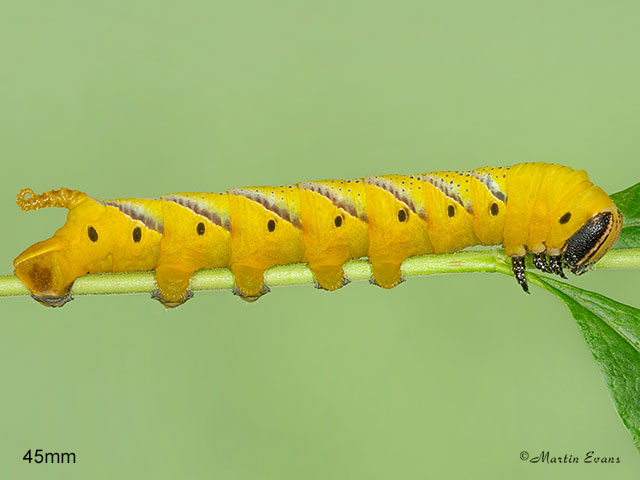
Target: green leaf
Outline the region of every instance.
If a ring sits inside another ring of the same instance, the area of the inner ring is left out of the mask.
[[[598,366],[618,414],[631,436],[636,447],[640,450],[640,310],[620,303],[601,295],[546,277],[536,276],[544,287],[562,299],[576,320],[583,336],[591,351]]]
[[[620,238],[613,248],[635,248],[640,247],[640,183],[621,191],[611,195],[611,197],[623,215],[623,227]]]

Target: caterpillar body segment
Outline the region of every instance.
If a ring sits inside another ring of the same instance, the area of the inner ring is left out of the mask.
[[[563,276],[563,264],[579,276],[611,248],[621,233],[622,218],[611,199],[582,172],[556,164],[528,163],[507,167],[488,167],[470,171],[374,176],[361,179],[316,181],[277,187],[234,188],[223,193],[178,193],[155,199],[125,199],[101,201],[74,190],[62,189],[38,195],[27,189],[20,192],[17,203],[24,210],[52,206],[69,208],[66,224],[51,237],[28,248],[14,260],[15,273],[41,304],[59,307],[71,299],[70,290],[76,278],[87,273],[156,270],[157,287],[153,295],[167,307],[176,307],[192,297],[188,282],[196,270],[229,266],[235,275],[234,293],[248,301],[254,301],[269,290],[264,283],[264,271],[274,265],[304,262],[308,263],[320,288],[333,291],[348,283],[341,266],[346,260],[369,256],[374,276],[371,282],[388,289],[402,282],[401,263],[411,255],[453,252],[472,245],[503,244],[512,261],[515,278],[527,292],[524,259],[531,252],[535,268]]]
[[[221,265],[228,265],[231,253],[231,222],[229,196],[225,194],[180,193],[161,197],[163,225],[162,239],[160,243],[160,253],[155,271],[157,278],[161,279],[157,284],[153,297],[164,301],[167,307],[179,305],[192,296],[189,287],[190,278],[197,270],[215,267]]]
[[[369,249],[369,226],[365,201],[366,194],[363,182],[359,180],[334,181],[306,182],[298,184],[300,198],[301,216],[304,220],[303,227],[305,250],[303,261],[309,264],[316,277],[317,287],[331,291],[343,286],[348,282],[341,267],[348,259],[366,256]]]
[[[228,192],[232,222],[231,239],[231,258],[229,264],[235,276],[237,294],[250,301],[255,301],[265,293],[263,275],[265,270],[277,264],[300,263],[304,258],[305,246],[300,213],[300,201],[298,188],[293,186],[284,187],[256,187],[249,189],[233,189]]]

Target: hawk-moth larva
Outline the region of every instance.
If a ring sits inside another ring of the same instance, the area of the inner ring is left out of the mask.
[[[530,252],[536,268],[563,276],[563,264],[576,275],[584,272],[613,246],[620,234],[622,218],[615,205],[602,189],[592,184],[584,171],[549,163],[527,163],[506,167],[489,167],[468,171],[446,171],[412,175],[369,176],[361,179],[317,181],[277,187],[233,188],[224,193],[178,193],[154,199],[97,200],[79,191],[62,188],[37,195],[30,189],[21,190],[17,202],[24,211],[48,206],[69,208],[66,224],[51,237],[30,247],[14,260],[15,273],[41,304],[59,307],[71,299],[70,290],[75,279],[87,273],[155,270],[158,286],[153,296],[167,307],[177,307],[192,296],[188,284],[195,270],[229,266],[235,275],[235,293],[247,301],[254,301],[268,290],[263,281],[264,270],[277,264],[307,262],[314,273],[319,287],[333,291],[346,283],[341,265],[349,259],[369,256],[376,285],[390,289],[402,281],[400,265],[408,256],[456,251],[469,246],[503,244],[519,284],[528,292],[524,269],[524,257]]]

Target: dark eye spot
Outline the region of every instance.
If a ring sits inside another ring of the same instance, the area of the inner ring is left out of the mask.
[[[490,211],[491,215],[496,216],[497,216],[499,212],[499,208],[498,204],[494,202],[495,203],[492,203],[490,207]]]
[[[199,222],[197,225],[196,230],[198,235],[202,236],[205,232],[205,226],[203,222]]]
[[[139,226],[136,226],[133,231],[132,238],[133,236],[133,241],[137,243],[141,241],[142,234],[141,229]]]
[[[448,214],[449,217],[453,217],[455,214],[455,207],[453,205],[449,205],[447,210]]]
[[[89,239],[93,242],[97,242],[98,238],[98,234],[94,227],[93,226],[89,226],[88,229],[88,235]]]
[[[405,209],[402,209],[398,211],[398,218],[399,222],[405,222],[407,219],[407,213]]]
[[[334,222],[336,227],[341,227],[343,222],[343,219],[341,215],[339,215],[335,217]]]
[[[571,213],[570,212],[566,212],[559,220],[560,225],[561,224],[565,224],[569,221],[571,217]]]
[[[276,224],[274,220],[272,219],[268,221],[267,227],[269,232],[273,232],[275,230],[276,226]]]

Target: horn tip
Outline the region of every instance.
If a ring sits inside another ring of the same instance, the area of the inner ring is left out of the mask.
[[[31,188],[24,188],[18,194],[16,202],[19,207],[24,211],[31,210],[37,210],[46,207],[72,208],[84,199],[87,195],[82,192],[65,188],[45,192],[41,194],[35,194]]]
[[[40,203],[36,197],[35,192],[30,188],[24,188],[20,190],[17,196],[16,203],[23,211],[33,210],[37,210],[41,207]],[[24,198],[28,195],[28,198]]]

